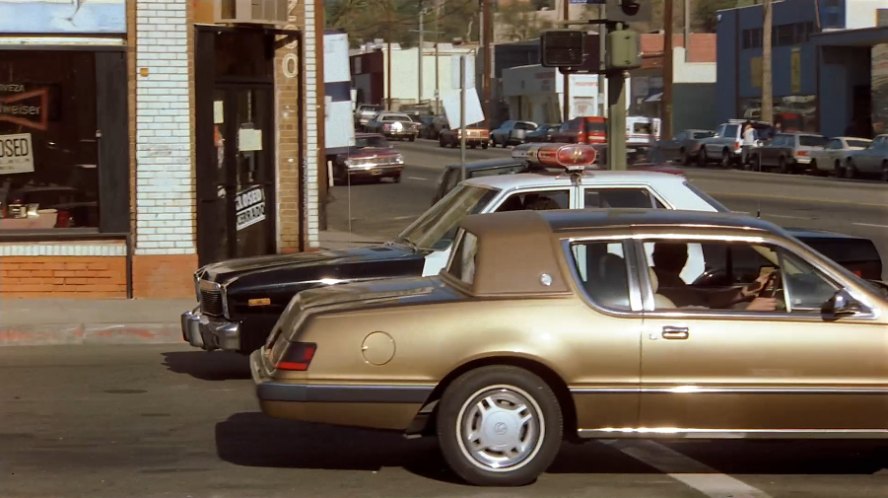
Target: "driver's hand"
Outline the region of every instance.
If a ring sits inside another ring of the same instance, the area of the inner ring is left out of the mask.
[[[773,274],[761,274],[755,281],[749,284],[742,289],[742,293],[743,297],[751,297],[756,295],[766,286],[772,275]]]
[[[751,311],[777,311],[777,299],[772,297],[757,297],[752,300],[746,308],[746,310]]]

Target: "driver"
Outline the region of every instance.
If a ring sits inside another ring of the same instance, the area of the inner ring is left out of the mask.
[[[688,260],[688,248],[686,242],[660,241],[654,244],[653,259],[654,266],[652,268],[659,282],[659,292],[672,300],[680,307],[699,307],[719,309],[728,308],[737,303],[749,301],[743,309],[750,311],[775,311],[777,307],[777,299],[773,297],[763,297],[759,296],[760,291],[764,288],[770,277],[766,274],[760,275],[754,282],[739,288],[733,288],[725,290],[710,290],[696,289],[686,283],[680,276],[681,272]]]

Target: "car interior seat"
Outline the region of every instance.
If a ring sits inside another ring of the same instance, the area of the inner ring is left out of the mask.
[[[587,281],[587,290],[590,296],[596,303],[608,308],[629,309],[629,290],[626,264],[623,258],[615,254],[605,253],[600,256]]]
[[[658,293],[659,287],[659,281],[657,276],[652,267],[649,267],[649,278],[654,299],[655,309],[668,309],[677,307],[673,301],[664,295]]]

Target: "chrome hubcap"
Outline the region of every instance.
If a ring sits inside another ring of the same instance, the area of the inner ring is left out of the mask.
[[[541,410],[535,401],[523,391],[513,386],[490,386],[476,392],[462,407],[457,421],[460,447],[470,462],[486,470],[502,471],[513,470],[529,462],[539,449],[544,435]]]

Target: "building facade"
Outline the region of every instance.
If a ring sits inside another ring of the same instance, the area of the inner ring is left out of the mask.
[[[0,1],[0,140],[12,153],[0,156],[0,297],[185,297],[194,295],[192,275],[199,265],[224,258],[303,250],[317,243],[317,209],[309,208],[317,193],[317,167],[299,156],[304,149],[317,150],[317,136],[307,132],[318,117],[307,112],[319,96],[307,90],[318,69],[310,55],[314,49],[314,3],[291,1],[286,24],[219,22],[218,3],[207,0],[107,0],[103,2]]]
[[[887,6],[882,0],[785,0],[773,3],[772,58],[774,120],[788,130],[795,129],[818,132],[831,136],[846,134],[870,137],[874,132],[874,82],[878,73],[873,71],[873,57],[888,40],[888,28],[878,27],[879,11]],[[762,47],[763,14],[761,4],[719,11],[718,34],[718,114],[721,121],[731,118],[757,118],[761,115]]]

